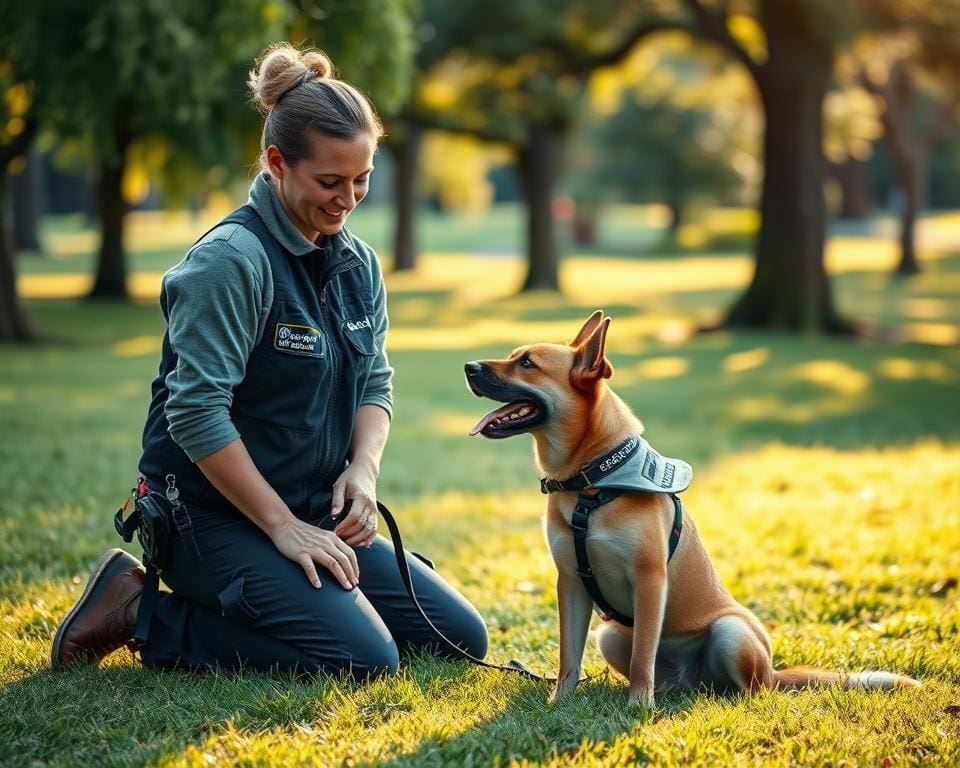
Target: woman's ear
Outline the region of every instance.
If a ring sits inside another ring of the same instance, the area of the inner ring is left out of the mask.
[[[270,174],[277,179],[282,179],[286,165],[279,149],[274,145],[267,146],[266,155],[267,163]]]

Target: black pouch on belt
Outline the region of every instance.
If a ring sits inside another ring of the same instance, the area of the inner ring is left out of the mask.
[[[166,497],[159,493],[152,491],[135,501],[140,518],[137,536],[144,550],[145,558],[150,560],[160,572],[169,564],[174,531],[174,525],[172,504]]]

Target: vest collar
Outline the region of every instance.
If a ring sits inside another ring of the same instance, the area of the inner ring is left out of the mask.
[[[540,478],[541,492],[545,494],[556,491],[579,491],[591,486],[598,480],[635,454],[640,448],[641,438],[635,437],[630,437],[610,451],[591,463],[582,468],[574,475],[564,480]]]
[[[264,223],[268,231],[286,251],[296,256],[300,257],[321,250],[333,265],[359,254],[351,235],[345,226],[335,235],[322,238],[319,243],[310,242],[291,222],[277,195],[271,176],[265,172],[260,172],[252,183],[247,204],[254,208]]]
[[[586,488],[614,488],[647,492],[678,493],[686,489],[692,481],[692,469],[689,464],[681,460],[662,456],[641,436],[630,436],[612,450],[582,468],[572,476],[565,479],[541,478],[541,492],[546,494],[557,491],[580,491]]]

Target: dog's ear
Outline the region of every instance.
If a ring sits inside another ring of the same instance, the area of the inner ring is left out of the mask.
[[[610,378],[613,373],[613,367],[605,356],[605,342],[607,331],[612,319],[608,317],[598,321],[597,327],[577,346],[574,356],[574,361],[571,373],[575,384],[590,385],[604,378]]]
[[[603,310],[596,310],[587,320],[574,339],[570,342],[570,346],[575,347],[579,347],[597,328],[603,318]]]

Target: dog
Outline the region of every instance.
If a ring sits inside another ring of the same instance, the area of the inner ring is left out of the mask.
[[[545,493],[549,491],[545,526],[546,536],[557,570],[560,647],[559,670],[551,701],[570,695],[577,687],[594,601],[578,569],[573,522],[576,506],[597,496],[604,484],[594,478],[613,469],[628,475],[622,463],[628,450],[648,452],[639,476],[641,490],[620,488],[619,495],[589,512],[590,525],[585,537],[590,576],[611,608],[624,622],[606,621],[596,634],[599,650],[609,665],[629,681],[629,703],[653,708],[657,691],[680,690],[732,692],[838,684],[848,688],[880,688],[915,687],[921,683],[908,677],[880,671],[847,674],[804,667],[773,669],[770,638],[757,616],[736,601],[722,583],[689,515],[668,492],[650,492],[658,488],[684,488],[691,476],[685,463],[659,456],[641,437],[642,424],[606,383],[614,371],[604,352],[610,320],[599,309],[589,318],[569,345],[541,343],[517,347],[507,359],[468,362],[465,366],[466,382],[472,394],[506,404],[485,415],[469,432],[496,440],[530,432]],[[660,475],[646,471],[659,460]],[[572,484],[583,491],[562,489]]]

